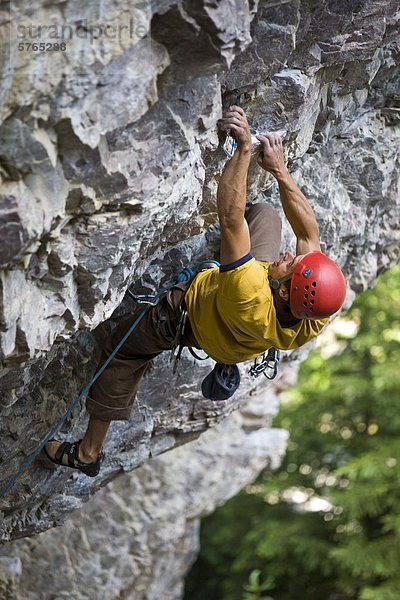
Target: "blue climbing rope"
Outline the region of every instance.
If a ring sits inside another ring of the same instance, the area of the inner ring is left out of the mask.
[[[198,263],[192,267],[187,267],[177,275],[171,278],[167,285],[154,295],[147,295],[141,296],[152,300],[146,308],[141,312],[128,331],[123,337],[114,349],[108,358],[95,374],[89,384],[86,385],[71,405],[52,428],[41,441],[39,445],[23,464],[17,473],[11,477],[5,487],[0,490],[0,497],[4,497],[11,489],[41,452],[46,444],[59,430],[66,419],[71,415],[73,411],[82,399],[88,393],[90,389],[106,368],[146,314],[158,301],[164,293],[178,283],[188,282],[193,277],[208,265],[220,266],[217,260],[206,260]]]

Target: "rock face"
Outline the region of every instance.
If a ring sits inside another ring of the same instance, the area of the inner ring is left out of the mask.
[[[9,598],[40,600],[44,597],[105,599],[114,598],[156,599],[165,598],[180,598],[183,590],[183,578],[198,551],[199,517],[209,512],[252,480],[254,474],[266,465],[276,468],[285,449],[286,432],[265,427],[246,433],[243,428],[244,418],[239,413],[207,431],[197,440],[154,459],[140,467],[131,474],[119,477],[102,490],[63,526],[30,539],[5,544],[2,550],[8,560],[3,577],[15,594]],[[234,466],[234,477],[228,477],[226,471],[230,461]],[[54,573],[49,588],[48,573],[49,562]],[[269,410],[276,410],[276,400]],[[258,399],[265,401],[265,396]]]
[[[0,6],[0,331],[1,482],[4,486],[94,373],[101,342],[117,316],[132,309],[127,287],[154,289],[194,259],[215,255],[218,245],[215,192],[224,161],[216,125],[223,107],[239,99],[255,132],[283,130],[290,169],[315,210],[325,251],[343,267],[349,286],[348,303],[400,258],[399,146],[400,140],[399,9],[396,0],[289,1],[223,0],[157,0],[151,3],[109,0],[100,3],[33,0],[28,7],[12,3]],[[56,526],[119,474],[136,469],[132,475],[119,477],[93,499],[67,528],[4,546],[0,566],[0,582],[8,594],[46,598],[45,548],[59,546],[64,535],[82,550],[82,568],[67,560],[68,582],[57,581],[58,597],[97,598],[96,586],[104,586],[106,598],[180,598],[182,576],[193,557],[199,518],[252,480],[265,465],[277,466],[284,447],[284,433],[269,428],[274,411],[264,400],[275,397],[276,389],[250,380],[243,365],[244,384],[231,400],[216,404],[201,398],[199,384],[210,364],[194,364],[185,354],[178,374],[172,375],[168,356],[160,356],[142,384],[130,423],[113,423],[107,442],[107,461],[95,481],[60,470],[51,473],[35,462],[1,501],[3,541],[26,537]],[[249,201],[280,203],[275,184],[253,161],[249,175]],[[84,406],[79,406],[61,431],[74,440],[85,428]],[[279,388],[293,382],[294,367],[307,350],[287,355]],[[90,581],[84,555],[88,548],[99,557]],[[286,223],[282,247],[294,243]],[[99,535],[105,532],[110,542],[100,551]],[[107,515],[99,525],[97,514]],[[147,463],[147,459],[171,451]]]

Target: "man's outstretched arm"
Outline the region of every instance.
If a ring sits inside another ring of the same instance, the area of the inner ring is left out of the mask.
[[[278,182],[281,201],[284,212],[295,234],[297,240],[296,255],[304,254],[312,250],[320,250],[319,231],[318,225],[313,211],[308,201],[296,184],[290,174],[285,164],[283,152],[282,141],[278,134],[269,134],[265,136],[261,135],[258,138],[262,145],[262,153],[257,161],[260,166],[274,175]]]
[[[243,109],[237,106],[231,106],[226,113],[222,121],[222,125],[225,130],[231,130],[235,135],[237,143],[237,149],[232,159],[227,162],[218,185],[217,200],[217,208],[221,231],[221,238],[220,261],[223,266],[232,263],[246,255],[250,250],[250,239],[248,227],[244,217],[246,204],[247,176],[251,152],[251,137],[248,124]]]

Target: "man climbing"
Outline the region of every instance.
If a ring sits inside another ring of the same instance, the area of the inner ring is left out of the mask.
[[[338,266],[321,252],[318,225],[310,205],[291,177],[285,165],[281,138],[276,133],[258,136],[262,149],[257,163],[277,179],[283,209],[296,237],[296,256],[288,251],[280,258],[281,224],[277,211],[267,204],[253,204],[246,212],[246,186],[252,146],[249,126],[242,108],[232,105],[224,115],[221,127],[234,133],[238,145],[235,154],[226,164],[218,186],[217,207],[221,232],[220,267],[202,271],[187,285],[179,285],[168,291],[145,316],[92,387],[86,403],[90,418],[83,440],[74,443],[52,440],[46,444],[45,453],[52,462],[78,469],[91,477],[97,475],[103,455],[102,448],[111,420],[128,420],[140,380],[150,361],[162,351],[174,348],[182,312],[186,306],[188,321],[179,341],[184,345],[202,348],[218,363],[231,365],[255,358],[271,347],[289,349],[300,347],[318,334],[329,317],[343,305],[346,291],[344,278]],[[103,364],[136,318],[136,313],[120,323],[106,342],[100,364]]]

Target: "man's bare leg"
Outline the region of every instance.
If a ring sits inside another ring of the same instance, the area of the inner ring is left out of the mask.
[[[79,459],[83,462],[91,462],[96,461],[102,449],[106,435],[108,431],[111,421],[104,421],[92,415],[90,415],[88,426],[79,447]]]
[[[81,462],[86,463],[91,463],[97,461],[99,455],[102,449],[105,438],[111,422],[101,420],[94,416],[90,415],[88,426],[83,438],[79,445],[78,457]],[[57,441],[53,441],[46,444],[46,451],[53,459],[61,442]],[[66,454],[63,455],[63,464],[68,465],[68,458]]]

